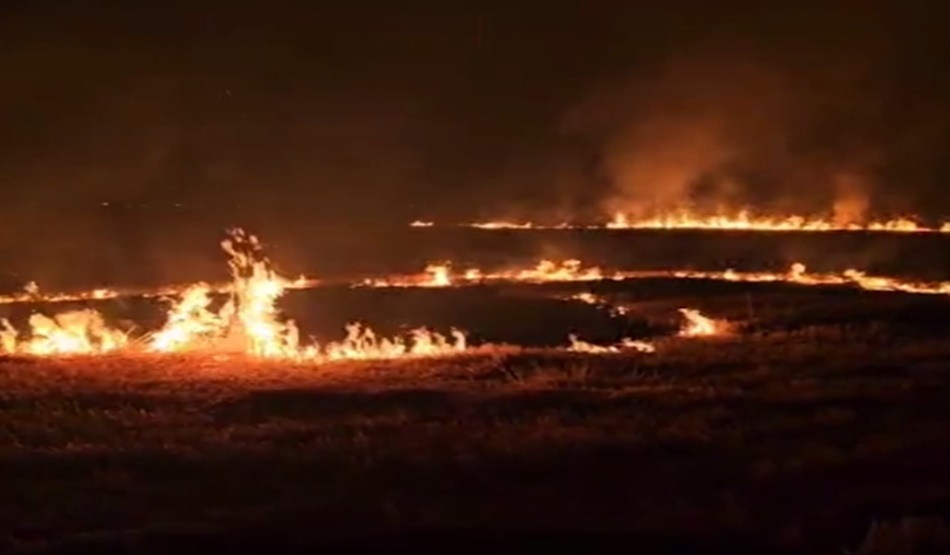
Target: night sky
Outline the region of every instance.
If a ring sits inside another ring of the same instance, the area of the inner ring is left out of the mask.
[[[139,248],[157,235],[181,237],[188,229],[251,223],[276,235],[291,236],[302,226],[360,230],[423,218],[447,221],[497,217],[602,219],[609,210],[660,211],[683,206],[753,206],[765,210],[826,211],[843,196],[877,214],[917,214],[942,219],[950,210],[946,193],[950,47],[935,3],[799,2],[670,2],[567,2],[554,5],[500,2],[416,3],[219,2],[27,2],[0,11],[0,56],[6,72],[0,86],[0,181],[3,185],[1,249],[8,260],[47,260],[35,252],[66,252],[96,244],[103,253]]]

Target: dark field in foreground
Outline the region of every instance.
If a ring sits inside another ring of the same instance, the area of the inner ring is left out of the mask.
[[[773,553],[791,551],[837,553],[858,543],[875,517],[950,512],[950,417],[950,378],[945,299],[891,295],[778,290],[757,295],[753,308],[707,295],[704,308],[738,306],[730,316],[744,332],[721,339],[658,338],[657,352],[591,356],[550,350],[497,349],[449,359],[305,366],[208,357],[114,357],[66,360],[5,359],[0,364],[0,535],[10,548],[84,541],[112,546],[136,537],[146,546],[168,545],[170,535],[193,533],[204,540],[280,549],[295,541],[317,548],[334,539],[423,530],[475,530],[481,539],[502,532],[546,531],[624,532],[626,550],[642,551],[669,538],[679,553],[705,545],[709,552],[746,547]],[[640,310],[696,304],[681,293],[639,302]],[[744,313],[755,321],[736,321]]]

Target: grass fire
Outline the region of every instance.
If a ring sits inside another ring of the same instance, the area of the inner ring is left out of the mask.
[[[274,2],[9,2],[0,13],[0,185],[0,555],[155,555],[167,553],[530,553],[536,550],[676,554],[867,555],[950,553],[950,379],[950,36],[938,2],[835,2],[364,3]]]
[[[388,530],[518,525],[683,536],[682,550],[702,551],[688,539],[726,530],[744,546],[753,530],[765,548],[816,547],[859,541],[874,506],[910,508],[943,503],[944,490],[946,357],[947,282],[870,275],[858,270],[810,273],[801,262],[784,271],[628,270],[555,259],[491,268],[434,260],[419,273],[333,279],[280,276],[256,236],[234,229],[222,243],[232,281],[163,286],[145,292],[114,288],[48,295],[34,283],[4,298],[0,387],[2,468],[22,478],[3,487],[5,503],[16,509],[3,518],[13,547],[70,545],[93,532],[114,543],[120,530],[147,545],[168,536],[238,538],[252,546],[258,529],[289,530],[304,520],[333,528],[333,537]],[[182,489],[163,489],[174,473]],[[333,340],[330,329],[343,327],[345,337]],[[889,476],[886,492],[877,477]]]

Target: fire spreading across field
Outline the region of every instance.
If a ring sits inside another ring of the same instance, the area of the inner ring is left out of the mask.
[[[531,268],[487,272],[476,268],[470,268],[453,274],[449,263],[432,264],[419,274],[366,279],[357,285],[365,287],[450,287],[495,282],[543,283],[662,278],[708,280],[757,283],[766,282],[778,282],[802,285],[851,286],[870,291],[941,295],[950,295],[950,281],[920,282],[882,276],[871,276],[860,270],[848,269],[838,273],[809,273],[804,264],[796,262],[785,272],[742,272],[729,269],[722,271],[666,270],[626,271],[608,271],[596,266],[584,266],[580,260],[573,259],[560,262],[544,259]],[[591,304],[598,304],[597,299],[589,294],[580,294],[572,298]]]
[[[100,312],[89,309],[60,312],[51,317],[40,313],[31,314],[28,321],[29,331],[21,334],[8,319],[0,319],[0,348],[6,353],[38,356],[103,354],[124,351],[161,354],[194,352],[203,353],[241,353],[257,357],[320,362],[343,360],[376,359],[453,355],[469,350],[466,333],[453,328],[447,336],[425,328],[412,329],[405,337],[380,337],[370,328],[358,323],[346,325],[346,338],[337,342],[303,344],[295,321],[281,318],[276,302],[289,289],[313,286],[319,282],[301,278],[290,280],[277,275],[264,255],[258,238],[235,229],[221,245],[228,254],[232,280],[231,284],[212,286],[206,283],[196,283],[178,290],[168,287],[150,292],[149,296],[174,295],[164,326],[159,330],[134,338],[127,332],[108,326]],[[583,270],[577,260],[559,264],[544,260],[536,268],[498,275],[472,271],[465,273],[468,280],[508,278],[527,282],[574,281],[581,279],[600,279],[600,269]],[[101,289],[86,293],[41,295],[37,285],[31,282],[27,287],[27,295],[6,296],[5,302],[56,302],[70,300],[102,300],[122,296],[118,291]],[[653,353],[654,347],[646,342],[625,338],[615,346],[600,346],[582,341],[571,335],[568,350],[591,353],[627,350]],[[433,265],[426,267],[426,279],[414,281],[420,287],[451,287],[453,283],[448,265]],[[358,286],[390,287],[387,280],[367,280]],[[225,293],[228,297],[223,304],[214,302],[213,293]]]
[[[466,349],[465,334],[454,329],[448,337],[424,328],[411,331],[409,339],[377,337],[372,330],[359,324],[349,324],[345,340],[324,344],[301,344],[296,323],[280,318],[276,303],[292,282],[277,275],[263,255],[257,238],[236,229],[222,245],[229,256],[233,281],[227,289],[228,298],[222,306],[213,310],[212,287],[201,282],[184,289],[168,311],[166,323],[161,329],[133,340],[127,333],[107,326],[99,313],[90,309],[66,312],[50,317],[36,313],[29,318],[30,331],[24,339],[6,318],[1,323],[0,344],[5,352],[38,355],[99,354],[123,350],[159,353],[228,351],[263,357],[322,361],[348,359],[380,359],[457,353]]]
[[[27,285],[25,293],[0,297],[0,304],[21,302],[42,303],[110,299],[127,295],[171,297],[164,325],[155,331],[134,337],[128,332],[110,327],[100,313],[90,308],[61,312],[51,316],[35,312],[28,318],[28,332],[18,331],[8,319],[0,319],[0,348],[5,353],[42,356],[126,352],[157,353],[239,353],[263,358],[321,362],[339,360],[372,359],[453,355],[471,351],[465,332],[452,328],[446,336],[424,327],[409,331],[405,337],[379,337],[372,329],[359,323],[348,324],[344,340],[322,344],[302,341],[296,322],[281,315],[277,302],[289,290],[319,287],[323,282],[301,276],[292,280],[276,274],[256,237],[235,229],[221,245],[229,257],[231,282],[222,284],[198,283],[180,287],[165,287],[152,291],[124,292],[108,288],[70,294],[42,294],[35,282]],[[542,260],[532,267],[489,270],[470,268],[457,272],[449,262],[431,263],[419,274],[366,278],[348,284],[356,288],[446,288],[498,283],[532,284],[647,279],[651,278],[785,283],[801,285],[857,287],[864,290],[931,295],[950,295],[950,282],[920,282],[870,275],[852,268],[839,273],[810,273],[802,263],[794,263],[786,272],[692,271],[688,270],[610,271],[574,259],[564,261]],[[729,323],[709,317],[692,308],[680,308],[679,315],[682,322],[679,337],[728,336],[731,332]],[[594,353],[626,351],[652,353],[657,348],[647,341],[625,338],[612,345],[596,345],[569,334],[567,350]],[[616,317],[626,316],[629,309],[587,291],[565,297],[572,301],[598,306]]]
[[[581,224],[569,222],[549,223],[495,220],[457,224],[458,226],[489,230],[552,230],[556,229],[671,230],[736,230],[770,232],[868,232],[891,233],[950,233],[950,222],[944,222],[937,225],[927,225],[907,217],[865,222],[842,221],[831,218],[795,215],[779,216],[757,216],[746,209],[733,213],[706,215],[685,211],[646,217],[636,217],[623,213],[617,213],[607,222],[595,224]],[[410,223],[411,227],[425,228],[435,226],[434,222],[417,220]]]

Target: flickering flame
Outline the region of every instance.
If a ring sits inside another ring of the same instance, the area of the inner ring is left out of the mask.
[[[950,281],[926,282],[917,282],[881,276],[869,276],[858,270],[850,269],[840,273],[808,273],[803,263],[793,263],[788,271],[783,273],[763,272],[738,272],[731,270],[720,272],[687,271],[665,272],[659,277],[667,277],[720,280],[740,282],[783,282],[804,285],[833,285],[856,286],[867,291],[879,291],[900,292],[916,294],[929,294],[946,295],[950,294]]]
[[[906,233],[950,233],[950,221],[932,228],[906,217],[860,223],[848,223],[825,217],[812,217],[797,215],[771,216],[756,216],[746,209],[730,214],[702,215],[689,211],[684,211],[652,217],[638,218],[622,213],[615,213],[611,220],[603,224],[583,225],[563,222],[555,225],[532,222],[491,221],[464,223],[459,226],[488,230],[549,229],[642,229],[665,230],[680,229],[768,231],[773,232],[786,231],[806,231],[819,232],[842,231],[864,231]],[[431,227],[433,223],[427,222],[427,227]],[[412,226],[420,227],[413,221]]]
[[[543,260],[527,268],[490,271],[474,268],[453,274],[450,263],[429,264],[421,273],[370,278],[348,283],[356,287],[439,287],[462,286],[492,282],[534,283],[573,282],[605,280],[654,279],[698,279],[743,282],[782,282],[803,285],[830,285],[853,286],[872,291],[886,291],[919,294],[950,294],[950,281],[917,281],[881,276],[871,276],[862,271],[851,269],[835,273],[809,273],[803,264],[796,262],[785,272],[742,272],[729,269],[721,271],[665,270],[630,271],[607,271],[595,266],[585,266],[578,260],[559,261]],[[35,299],[13,295],[0,298],[0,304],[22,302],[56,302],[68,300],[95,300],[95,290],[86,293],[62,294],[47,294]],[[109,294],[106,298],[125,296],[166,297],[185,296],[195,285],[187,286],[169,286],[150,291],[127,291]],[[282,289],[307,289],[321,286],[328,282],[302,276],[292,281],[273,276]],[[237,289],[234,283],[202,285],[209,294],[232,294]]]
[[[205,344],[221,336],[227,327],[233,305],[229,304],[218,313],[209,310],[212,300],[209,295],[210,289],[205,284],[196,284],[184,292],[178,302],[174,304],[168,312],[166,323],[162,329],[152,335],[150,349],[159,352],[175,352],[194,347],[200,342]]]
[[[493,271],[469,269],[460,274],[451,275],[448,264],[441,265],[437,280],[431,266],[422,274],[368,279],[354,285],[372,287],[434,287],[461,286],[494,281],[523,283],[574,282],[613,280],[670,278],[675,279],[702,279],[741,282],[782,282],[803,285],[831,285],[854,286],[871,291],[886,291],[919,294],[950,294],[950,281],[923,282],[880,276],[870,276],[860,270],[850,269],[837,273],[808,273],[804,264],[796,262],[786,272],[741,272],[730,269],[723,271],[661,270],[635,271],[607,271],[595,266],[585,267],[580,261],[571,259],[560,263],[545,259],[530,268]],[[591,301],[595,298],[590,293],[574,298],[583,302]]]
[[[208,309],[211,304],[208,287],[200,284],[187,291],[171,310],[165,327],[153,336],[151,345],[153,350],[165,352],[183,350],[198,344],[227,348],[234,345],[250,355],[262,357],[280,357],[311,360],[380,359],[416,356],[434,356],[456,353],[466,350],[466,338],[463,332],[453,329],[450,339],[424,328],[412,330],[408,340],[401,338],[378,338],[372,330],[359,324],[350,324],[344,341],[329,343],[322,347],[318,344],[301,346],[297,327],[292,320],[282,320],[276,306],[288,283],[271,269],[268,260],[261,255],[261,246],[256,238],[236,229],[221,245],[229,255],[233,282],[230,298],[217,313]],[[448,266],[431,265],[425,270],[434,286],[448,286]]]
[[[607,298],[588,292],[582,292],[568,296],[567,299],[580,302],[602,308],[608,310],[611,314],[618,315],[625,315],[628,311],[628,307],[614,305]]]
[[[430,264],[426,266],[422,273],[414,275],[404,276],[398,276],[383,278],[368,278],[364,280],[359,285],[370,287],[448,287],[452,285],[451,270],[449,263],[442,263],[440,264]]]
[[[427,285],[435,287],[443,287],[452,285],[449,276],[450,269],[448,264],[443,264],[441,265],[430,265],[425,268],[425,272],[430,275],[430,279]]]
[[[358,324],[348,325],[346,339],[335,343],[302,345],[296,323],[281,316],[276,304],[287,289],[319,286],[322,282],[301,276],[291,281],[275,273],[256,238],[236,229],[222,245],[229,257],[232,279],[228,284],[195,284],[186,288],[170,287],[139,294],[177,296],[168,311],[166,325],[146,338],[144,349],[161,353],[225,349],[260,357],[318,361],[448,355],[467,351],[466,334],[454,328],[448,337],[422,327],[412,331],[405,337],[379,338],[371,329]],[[450,287],[493,281],[536,283],[657,278],[704,279],[755,282],[783,282],[808,285],[847,285],[873,291],[891,291],[922,294],[950,294],[950,282],[919,282],[876,276],[852,269],[837,273],[809,274],[803,264],[795,263],[785,272],[632,271],[605,272],[598,267],[586,267],[577,259],[562,261],[543,260],[531,267],[490,271],[474,268],[455,273],[448,262],[428,265],[421,274],[365,280],[357,285],[377,287]],[[29,332],[21,335],[8,320],[0,320],[0,345],[4,352],[43,355],[70,354],[97,354],[138,346],[130,343],[126,333],[106,326],[100,313],[90,310],[65,312],[51,317],[35,313],[29,320]],[[41,294],[38,285],[31,281],[20,295],[3,298],[0,302],[109,298],[124,294],[108,288],[67,295]],[[693,309],[680,310],[687,322],[680,335],[692,336],[721,334],[728,328],[725,322],[709,319]],[[627,339],[613,345],[595,345],[571,336],[569,349],[584,352],[653,351],[653,344]],[[572,299],[624,313],[593,293],[578,293]],[[222,306],[214,310],[212,295],[226,295]]]
[[[330,360],[367,359],[388,359],[406,357],[423,357],[442,356],[465,351],[467,347],[465,334],[459,330],[451,329],[451,339],[425,328],[417,328],[410,332],[408,342],[400,337],[390,338],[378,338],[372,330],[357,323],[346,326],[347,335],[343,341],[326,344],[322,349],[318,345],[310,348],[304,355],[308,358],[314,358]]]
[[[449,338],[425,328],[412,329],[406,338],[378,338],[372,330],[357,324],[348,325],[346,338],[339,342],[301,346],[297,327],[293,321],[282,318],[276,304],[287,287],[313,286],[316,282],[303,277],[290,281],[276,274],[264,256],[258,238],[234,229],[221,246],[229,255],[232,282],[227,287],[199,283],[183,289],[168,311],[165,326],[147,337],[145,350],[158,353],[205,351],[234,351],[257,357],[284,358],[321,362],[333,360],[441,356],[464,352],[467,348],[465,333],[452,328]],[[5,351],[41,355],[102,353],[126,347],[127,335],[107,327],[98,312],[86,310],[59,314],[52,318],[35,313],[30,319],[31,337],[21,342],[18,333],[9,321],[0,319],[0,346]],[[448,285],[448,267],[434,265],[427,269],[436,286]],[[216,310],[212,309],[212,293],[225,293],[229,298]],[[38,295],[36,283],[29,285],[28,294]],[[102,298],[101,290],[88,298]]]
[[[299,334],[293,320],[281,321],[276,304],[279,297],[283,295],[287,281],[279,277],[270,267],[269,263],[261,254],[261,247],[257,238],[235,229],[230,238],[222,242],[222,247],[231,256],[229,261],[234,285],[231,302],[236,309],[237,320],[232,322],[229,331],[231,338],[244,338],[246,351],[252,355],[268,357],[297,355]]]
[[[570,259],[559,264],[549,260],[543,260],[531,269],[512,272],[500,272],[485,275],[487,279],[499,279],[523,282],[587,281],[593,281],[605,279],[600,269],[596,267],[584,268],[580,260]]]
[[[655,352],[655,345],[644,341],[625,338],[618,343],[613,345],[600,345],[591,343],[581,340],[573,333],[568,336],[569,342],[568,351],[587,353],[613,353],[632,350],[640,352],[649,353]]]
[[[645,219],[632,219],[621,213],[615,214],[614,219],[605,226],[611,229],[706,229],[768,231],[867,231],[890,232],[938,232],[941,228],[929,228],[907,218],[900,218],[884,221],[873,221],[862,224],[840,224],[828,219],[797,216],[772,217],[754,216],[749,211],[740,211],[732,215],[701,216],[688,212],[683,212]]]
[[[528,283],[591,281],[606,279],[599,267],[584,267],[579,260],[572,259],[561,262],[542,260],[533,267],[522,269],[503,270],[488,272],[475,268],[465,270],[461,275],[451,276],[451,265],[447,263],[428,265],[421,274],[405,276],[394,276],[379,278],[366,279],[357,285],[371,287],[443,287],[492,281],[510,281]]]
[[[34,281],[30,281],[24,287],[22,292],[8,295],[0,295],[0,304],[5,304],[29,302],[39,303],[40,302],[58,302],[92,300],[102,300],[119,297],[123,294],[117,290],[106,288],[100,288],[88,291],[76,293],[42,293],[38,284]]]
[[[725,324],[705,316],[695,309],[683,308],[678,310],[684,317],[686,321],[679,333],[680,336],[690,337],[703,336],[710,336],[717,335],[725,331]]]
[[[26,339],[20,340],[19,334],[9,321],[4,318],[0,323],[4,329],[0,333],[0,344],[6,353],[22,353],[36,355],[102,354],[119,349],[127,344],[128,338],[124,332],[108,327],[98,312],[88,309],[61,313],[51,317],[38,313],[31,314],[29,321],[30,333]]]
[[[476,228],[493,230],[502,229],[527,229],[536,228],[535,224],[529,222],[519,223],[500,221],[490,221],[488,222],[482,222],[467,224],[467,226]]]

